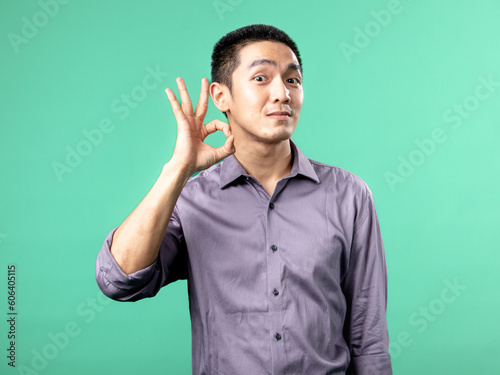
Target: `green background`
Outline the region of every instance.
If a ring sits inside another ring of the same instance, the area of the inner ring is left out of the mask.
[[[394,373],[406,375],[437,374],[492,374],[500,372],[499,314],[499,248],[494,229],[499,224],[499,155],[495,149],[500,138],[500,53],[499,39],[500,1],[488,0],[314,1],[213,0],[201,1],[70,1],[56,7],[49,1],[0,2],[0,161],[0,277],[4,286],[0,296],[1,374],[189,374],[191,370],[190,326],[186,282],[181,281],[162,289],[155,298],[124,304],[101,297],[94,277],[95,258],[108,232],[121,223],[147,192],[172,154],[177,128],[164,89],[171,86],[176,93],[175,77],[183,76],[196,103],[201,77],[210,77],[210,56],[214,43],[227,32],[252,23],[269,23],[286,31],[297,42],[303,59],[305,96],[301,119],[293,139],[308,157],[346,169],[362,177],[374,194],[386,251],[389,284],[388,319]],[[17,266],[17,370],[7,366],[7,265]],[[95,129],[108,118],[111,126],[90,151],[83,132]],[[78,148],[87,154],[58,176],[53,166],[66,164],[68,150]],[[141,89],[149,69],[160,69],[161,75]],[[123,96],[133,93],[136,99],[125,115]],[[211,103],[206,119],[224,118]],[[465,108],[451,123],[449,115],[459,104]],[[212,135],[209,142],[220,146],[222,137]],[[61,332],[67,329],[74,335],[65,341]],[[62,339],[56,352],[51,337]],[[427,145],[427,155],[420,151],[418,141]],[[441,131],[440,141],[426,141]],[[32,361],[45,368],[35,372]],[[37,356],[45,350],[46,364]],[[491,80],[489,88],[480,82]]]

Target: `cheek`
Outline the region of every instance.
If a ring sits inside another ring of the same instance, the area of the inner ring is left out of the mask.
[[[235,110],[237,110],[239,114],[239,117],[244,118],[251,120],[255,119],[262,115],[265,110],[267,104],[266,100],[266,96],[263,90],[252,89],[248,87],[242,88],[238,91],[238,95],[235,101]]]
[[[253,96],[248,96],[241,104],[240,109],[245,115],[247,117],[253,118],[261,115],[265,104],[262,100]]]
[[[298,93],[297,92],[295,101],[297,106],[297,107],[301,108],[301,105],[302,107],[304,96],[303,98],[303,93],[302,91]]]
[[[262,107],[263,103],[264,105],[266,101],[266,95],[263,89],[259,89],[255,88],[251,89],[249,88],[243,92],[243,95],[241,96],[242,102],[243,104],[253,108]]]

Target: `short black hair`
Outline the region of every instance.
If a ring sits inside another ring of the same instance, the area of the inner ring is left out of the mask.
[[[215,44],[212,55],[211,68],[211,74],[212,82],[217,82],[226,85],[232,94],[232,72],[240,65],[239,53],[242,48],[251,43],[261,41],[269,41],[285,43],[294,53],[298,60],[301,72],[302,74],[302,63],[299,51],[294,41],[283,31],[273,26],[262,24],[253,24],[235,30],[230,32],[224,36]]]

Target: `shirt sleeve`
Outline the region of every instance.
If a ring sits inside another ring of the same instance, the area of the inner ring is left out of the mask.
[[[162,287],[177,280],[187,278],[187,251],[181,226],[175,208],[161,244],[158,255],[154,262],[147,267],[134,273],[126,275],[116,261],[110,251],[113,236],[118,227],[114,228],[107,236],[96,259],[96,280],[99,287],[104,294],[110,298],[119,301],[134,301],[155,296]]]
[[[349,267],[343,286],[347,304],[347,313],[344,334],[351,353],[351,361],[346,374],[363,375],[392,375],[392,369],[390,357],[388,350],[389,342],[386,317],[387,297],[387,275],[385,255],[378,218],[376,212],[372,194],[369,188],[365,185],[359,217],[354,226]]]

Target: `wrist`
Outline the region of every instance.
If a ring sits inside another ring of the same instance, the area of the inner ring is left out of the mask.
[[[162,169],[161,175],[169,176],[170,179],[173,178],[184,183],[197,171],[194,171],[184,165],[180,163],[175,162],[174,160],[171,160],[165,164]]]

